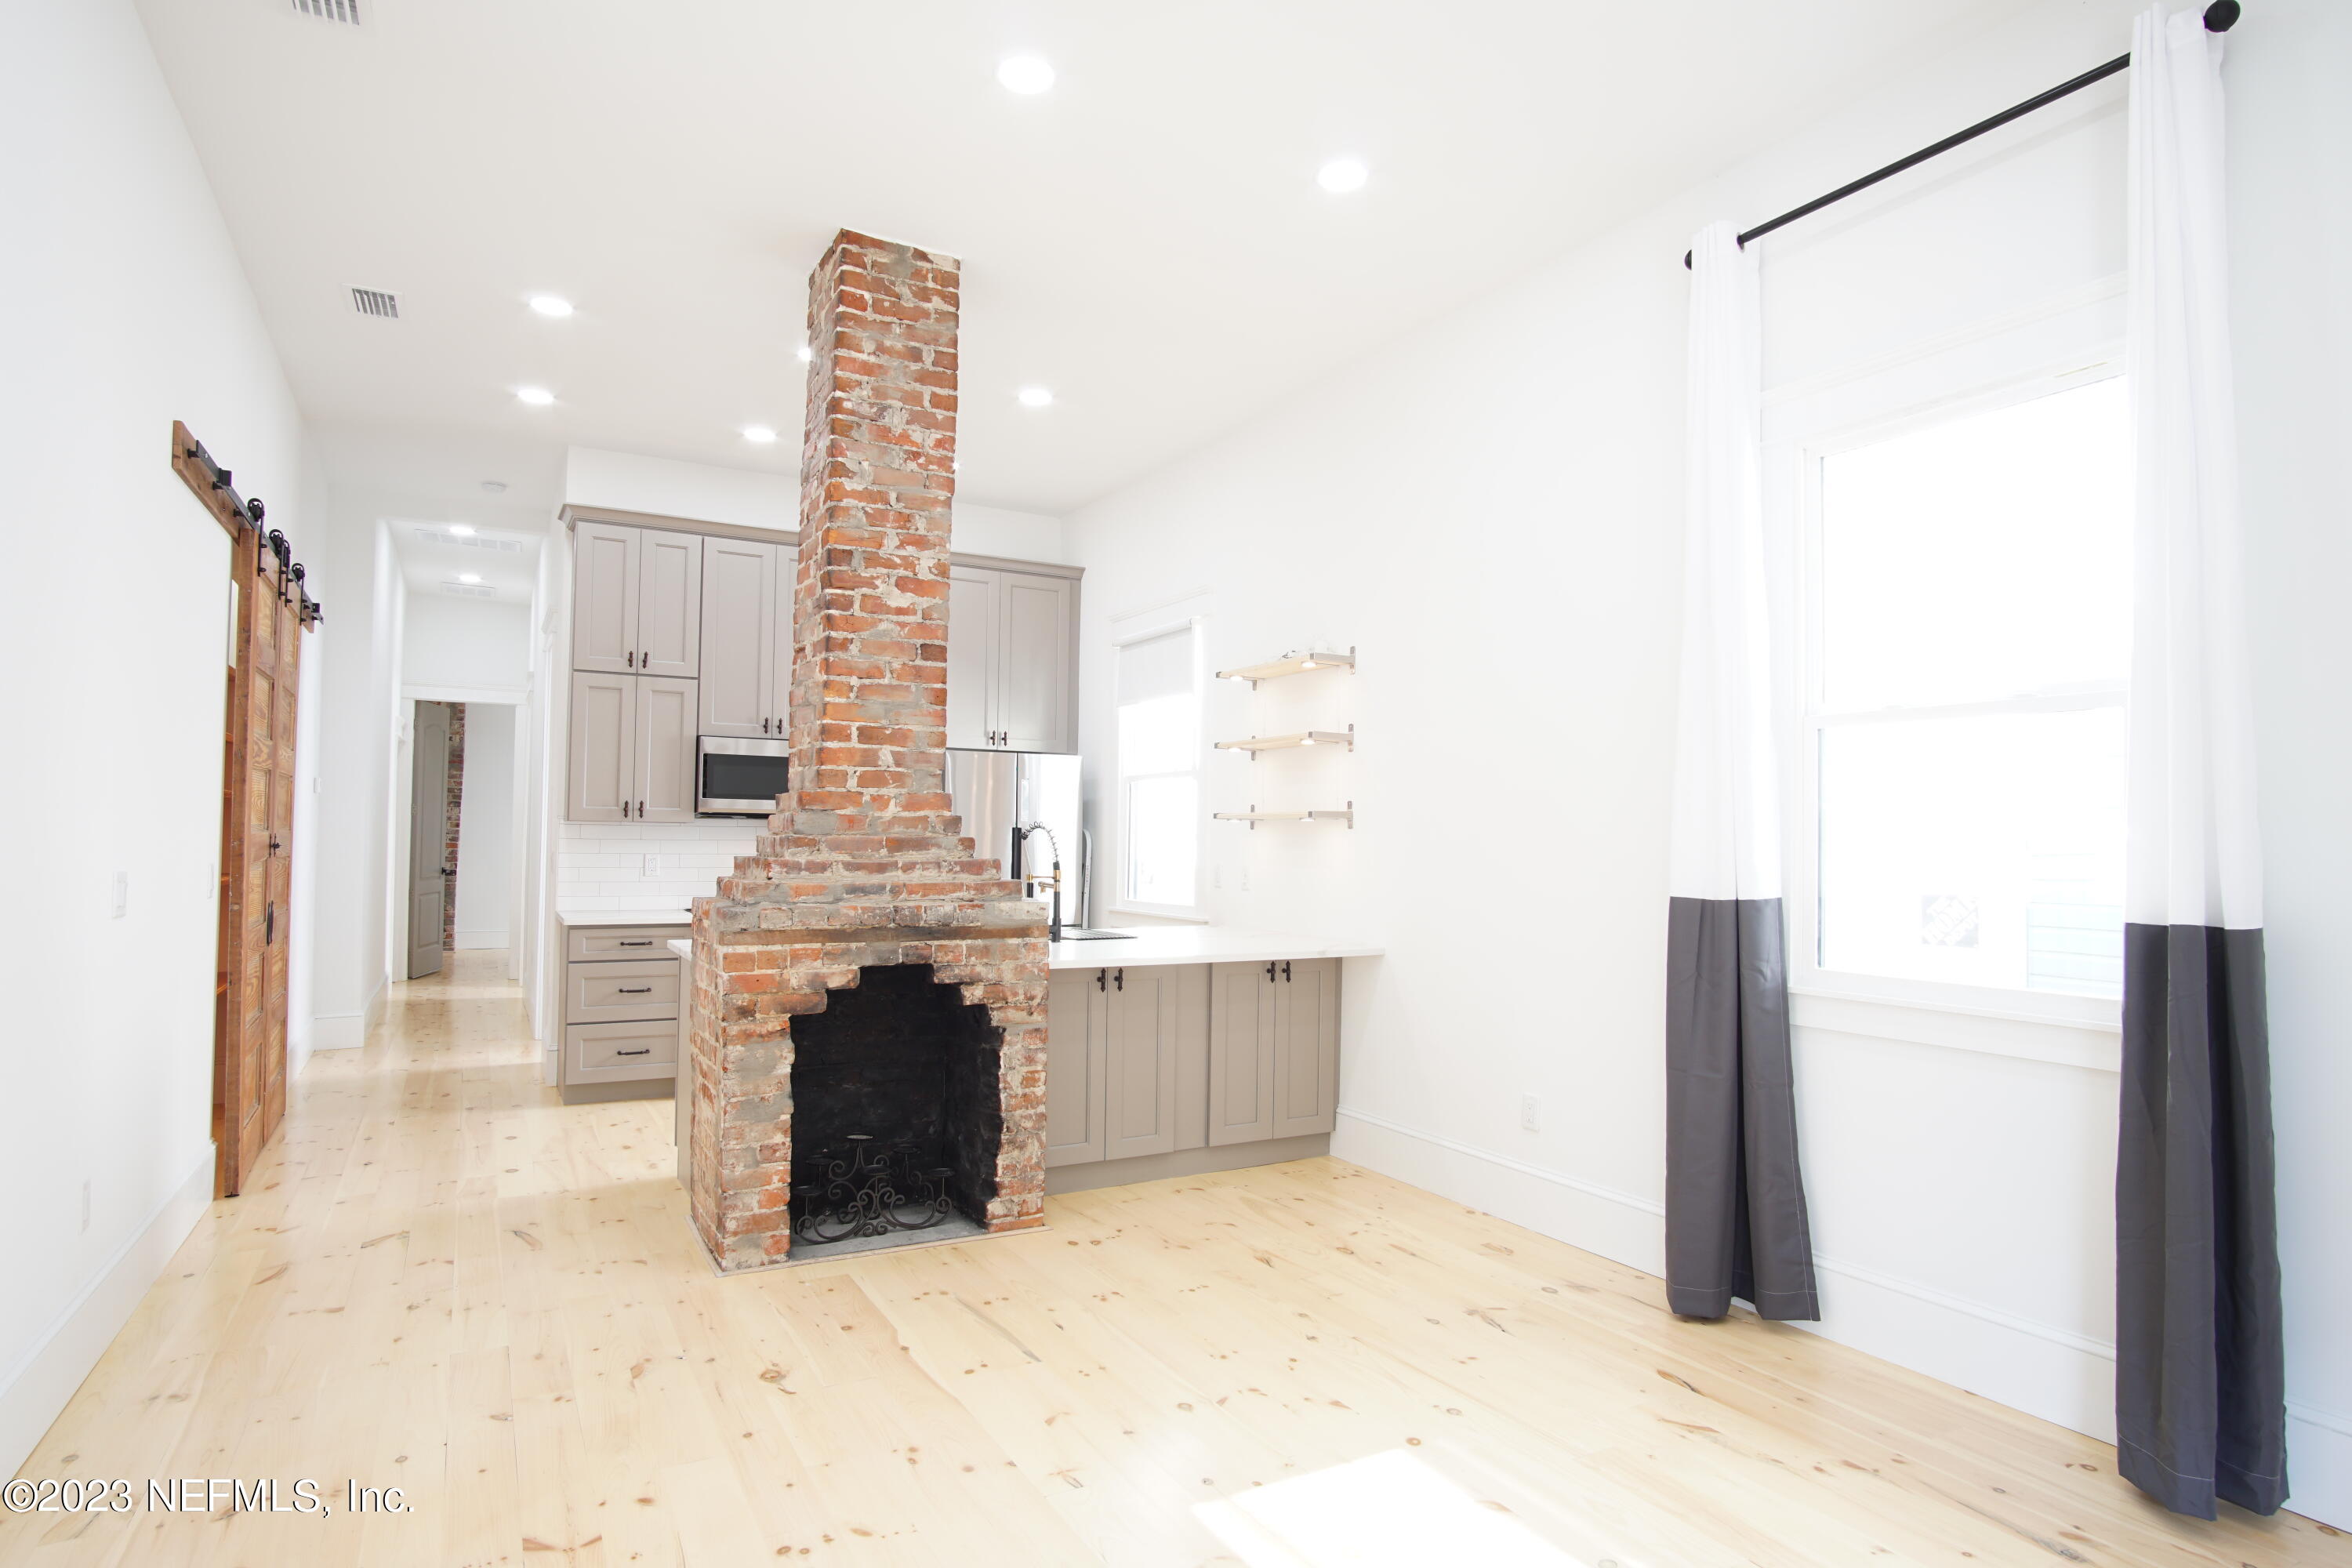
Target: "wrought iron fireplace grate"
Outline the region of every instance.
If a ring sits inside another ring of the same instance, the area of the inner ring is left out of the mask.
[[[941,1163],[937,1151],[914,1141],[884,1142],[869,1134],[848,1134],[843,1147],[826,1150],[800,1167],[808,1179],[793,1184],[793,1236],[811,1246],[929,1228],[948,1219],[954,1210],[950,1192],[950,1169]]]

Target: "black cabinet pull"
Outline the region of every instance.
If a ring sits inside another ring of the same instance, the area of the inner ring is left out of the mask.
[[[1284,983],[1289,983],[1292,978],[1292,965],[1291,961],[1282,961],[1281,967]]]
[[[626,665],[633,669],[635,667],[635,658],[634,651],[630,651],[625,655]]]
[[[623,987],[617,988],[617,992],[622,994],[649,994],[653,988],[649,985],[640,987]]]
[[[1107,993],[1107,987],[1108,969],[1098,969],[1096,981],[1098,991]]]
[[[616,946],[638,947],[654,945],[654,939],[624,939],[617,942]]]
[[[1114,971],[1113,982],[1116,988],[1123,993],[1124,972],[1123,967]]]
[[[618,1056],[637,1056],[650,1054],[650,1047],[646,1047],[634,1050],[622,1050],[614,1053]]]

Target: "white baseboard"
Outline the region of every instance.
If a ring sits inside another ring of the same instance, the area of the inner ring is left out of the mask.
[[[313,1051],[360,1048],[381,1018],[386,1003],[386,985],[380,982],[362,1011],[314,1015]]]
[[[89,1374],[177,1249],[205,1215],[213,1198],[215,1155],[209,1143],[204,1155],[177,1189],[167,1197],[0,1379],[0,1475],[15,1475]]]
[[[454,933],[455,949],[462,951],[476,950],[505,949],[509,942],[508,932],[503,929],[492,931],[458,931]]]
[[[1824,1317],[1821,1322],[1792,1325],[2102,1440],[2114,1440],[2114,1347],[2109,1340],[2048,1324],[1846,1261],[1817,1256]],[[1342,1106],[1331,1148],[1335,1155],[1655,1276],[1664,1273],[1663,1204]],[[2293,1401],[2288,1405],[2291,1509],[2336,1527],[2352,1528],[2352,1419]]]

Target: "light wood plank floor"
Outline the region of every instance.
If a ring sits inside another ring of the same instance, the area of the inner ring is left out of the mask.
[[[445,977],[402,987],[377,1044],[314,1060],[253,1194],[215,1206],[23,1471],[26,1476],[233,1478],[319,1480],[330,1518],[233,1510],[0,1517],[0,1563],[14,1564],[1248,1564],[1252,1568],[1470,1563],[1551,1568],[1899,1563],[2182,1565],[2352,1564],[2352,1540],[2294,1515],[2201,1523],[2164,1516],[2114,1476],[2112,1449],[1805,1334],[1746,1319],[1698,1326],[1666,1314],[1658,1280],[1330,1159],[1052,1200],[1048,1231],[718,1279],[687,1235],[664,1102],[564,1109],[536,1083],[536,1053],[496,955],[467,952]],[[346,1513],[345,1482],[403,1489],[407,1513]]]

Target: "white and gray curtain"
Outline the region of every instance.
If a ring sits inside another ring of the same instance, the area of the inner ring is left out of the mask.
[[[2242,599],[2227,291],[2220,35],[2208,33],[2195,9],[2168,18],[2158,8],[2136,23],[2129,110],[2130,263],[2127,360],[2136,434],[2135,628],[2131,679],[2122,1099],[2117,1187],[2117,1417],[2122,1473],[2170,1510],[2211,1519],[2217,1497],[2267,1514],[2286,1498],[2283,1355],[2252,735]]]
[[[1819,1316],[1810,1233],[1799,1163],[1791,1068],[1760,482],[1760,353],[1757,264],[1727,223],[1698,234],[1692,247],[1684,633],[1669,875],[1667,1272],[1669,1308],[1680,1315],[1718,1319],[1740,1298],[1767,1319],[1810,1320]]]

